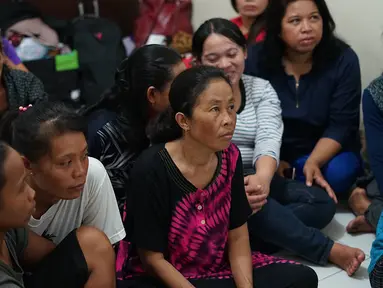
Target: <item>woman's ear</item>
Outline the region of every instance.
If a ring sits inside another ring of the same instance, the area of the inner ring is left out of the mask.
[[[248,51],[246,47],[244,50],[244,59],[246,60],[248,56]]]
[[[181,128],[181,129],[185,131],[185,132],[190,130],[189,122],[186,116],[182,113],[178,112],[177,114],[176,112],[175,119],[176,121]]]
[[[156,99],[156,91],[157,91],[155,87],[154,86],[150,86],[147,90],[147,99],[149,103],[153,105],[154,103],[155,105]]]
[[[21,156],[24,164],[25,169],[27,170],[30,175],[32,172],[32,164],[25,156]]]

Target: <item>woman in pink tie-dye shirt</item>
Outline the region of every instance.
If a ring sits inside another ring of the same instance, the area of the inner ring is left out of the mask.
[[[127,212],[126,225],[131,243],[129,249],[122,244],[120,248],[117,261],[118,287],[232,287],[283,288],[281,287],[310,288],[317,287],[317,277],[314,271],[307,267],[293,262],[251,251],[246,221],[252,212],[245,195],[241,156],[237,147],[231,142],[236,122],[233,93],[228,79],[220,68],[200,66],[182,72],[174,81],[171,87],[169,97],[171,107],[159,117],[157,125],[149,134],[154,145],[142,154],[133,167],[127,203]]]

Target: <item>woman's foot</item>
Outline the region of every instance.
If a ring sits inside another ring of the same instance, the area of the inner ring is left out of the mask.
[[[368,208],[370,206],[371,202],[368,197],[365,189],[360,188],[356,187],[352,192],[350,197],[349,198],[348,203],[350,207],[356,216],[363,215]]]
[[[375,228],[369,224],[364,215],[360,215],[362,216],[358,216],[348,224],[346,229],[348,233],[373,233],[375,232]]]
[[[329,261],[337,265],[345,271],[347,272],[348,276],[352,276],[359,268],[362,263],[365,259],[365,255],[363,251],[359,249],[343,245],[335,242],[330,252]]]

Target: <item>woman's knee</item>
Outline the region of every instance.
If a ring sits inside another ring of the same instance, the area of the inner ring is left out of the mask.
[[[318,287],[318,278],[316,272],[311,268],[307,266],[300,265],[299,272],[300,273],[296,273],[294,285],[291,287],[298,288],[314,288]]]
[[[107,262],[115,262],[115,255],[114,250],[107,236],[101,231],[96,228],[84,226],[77,229],[76,234],[78,241],[89,267],[93,263],[102,259]]]
[[[353,153],[349,152],[345,152],[340,154],[335,157],[325,166],[324,171],[324,175],[326,179],[332,187],[337,193],[344,193],[352,186],[361,170],[361,162],[357,155]]]
[[[318,215],[318,221],[320,221],[316,227],[316,228],[321,229],[323,228],[330,223],[334,216],[336,212],[336,204],[333,199],[330,198],[327,192],[323,189],[319,187],[314,186],[310,188],[310,192],[314,197],[314,201]]]
[[[283,287],[306,288],[318,288],[318,279],[317,275],[313,269],[309,267],[299,264],[288,264],[276,264],[280,266],[275,266],[271,272],[274,272],[274,275],[279,275],[279,278],[275,278],[269,279],[273,275],[268,274],[262,279],[265,281],[267,281],[272,284],[270,287]]]

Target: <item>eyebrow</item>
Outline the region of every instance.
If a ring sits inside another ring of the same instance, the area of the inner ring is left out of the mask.
[[[205,57],[214,56],[218,56],[219,54],[215,52],[210,53],[203,56]],[[225,53],[231,50],[238,50],[238,48],[236,47],[232,47],[228,49],[223,52]]]
[[[294,14],[288,17],[290,18],[287,19],[291,19],[296,17],[300,17],[302,16],[298,14]],[[320,16],[320,14],[319,10],[317,10],[315,11],[310,13],[309,15],[311,16],[315,14],[319,14]]]
[[[68,153],[70,154],[61,155],[56,158],[61,158],[68,157],[74,154],[75,153]],[[88,144],[81,152],[82,154],[86,152],[87,152],[88,148]]]
[[[222,100],[218,99],[211,99],[211,101],[210,99],[208,103],[211,105],[214,104],[218,104],[222,103]]]
[[[207,103],[210,105],[217,104],[221,104],[223,101],[219,99],[215,99],[217,98],[211,100]],[[234,102],[234,97],[230,97],[228,101],[228,103]]]

